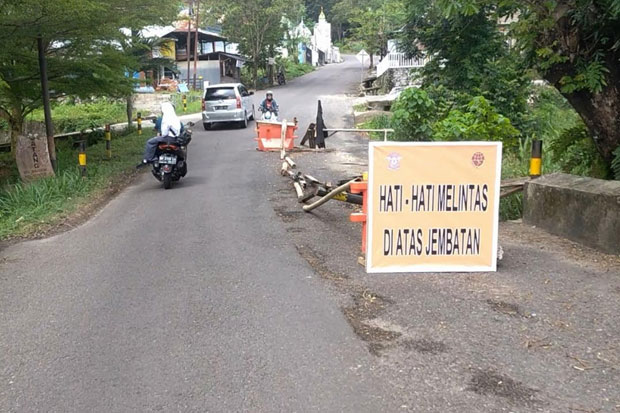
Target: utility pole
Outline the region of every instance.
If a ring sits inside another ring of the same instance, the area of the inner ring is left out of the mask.
[[[193,85],[194,89],[197,89],[196,85],[197,85],[197,73],[198,51],[198,47],[199,43],[198,39],[199,35],[199,22],[200,24],[199,16],[200,0],[196,0],[196,9],[195,14],[196,12],[195,35],[195,39],[194,46],[195,44],[194,57],[194,64]]]
[[[43,104],[48,150],[52,168],[56,172],[57,168],[55,144],[51,114],[47,72],[47,66],[42,36],[40,34],[37,38],[38,56],[40,71],[40,77],[42,92],[42,98]]]
[[[190,72],[191,68],[190,64],[191,58],[191,25],[192,21],[191,17],[191,13],[193,2],[194,1],[190,0],[188,3],[188,18],[187,41],[187,48],[186,46],[187,52],[187,84],[189,89],[190,76]]]

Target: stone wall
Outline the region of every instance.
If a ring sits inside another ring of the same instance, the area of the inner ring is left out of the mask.
[[[524,222],[544,229],[551,233],[567,238],[607,253],[620,254],[620,181],[608,181],[563,174],[552,174],[526,183],[524,193]]]
[[[157,93],[150,94],[135,94],[133,102],[134,106],[134,115],[135,117],[137,112],[142,112],[142,116],[146,117],[150,115],[158,115],[161,111],[160,107],[162,103],[167,102],[171,100],[171,95],[167,94]]]
[[[395,87],[404,87],[412,85],[416,86],[416,70],[409,68],[394,68],[388,70],[381,76],[377,80],[376,86],[380,86],[379,94],[387,94]]]

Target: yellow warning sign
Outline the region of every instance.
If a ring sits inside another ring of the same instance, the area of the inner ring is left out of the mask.
[[[413,142],[409,143],[378,142],[370,144],[369,154],[368,237],[366,261],[368,272],[426,272],[495,271],[496,265],[502,145],[498,142]]]

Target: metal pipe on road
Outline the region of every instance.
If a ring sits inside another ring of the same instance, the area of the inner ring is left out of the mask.
[[[320,199],[312,204],[303,206],[303,210],[306,212],[309,212],[321,206],[327,202],[343,192],[346,192],[350,187],[352,183],[358,181],[358,178],[356,178],[336,188]]]

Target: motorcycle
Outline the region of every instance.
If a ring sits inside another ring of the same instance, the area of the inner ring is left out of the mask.
[[[277,79],[278,85],[284,85],[286,82],[284,74],[282,71],[279,71],[277,75]]]
[[[278,116],[277,112],[269,110],[265,110],[261,109],[262,115],[261,120],[271,122],[277,122],[278,120]]]
[[[187,145],[191,142],[192,136],[192,132],[190,128],[195,125],[191,121],[179,137],[170,137],[164,142],[159,143],[156,153],[156,159],[152,166],[152,173],[156,179],[163,183],[164,189],[169,189],[174,181],[178,181],[187,174]]]

